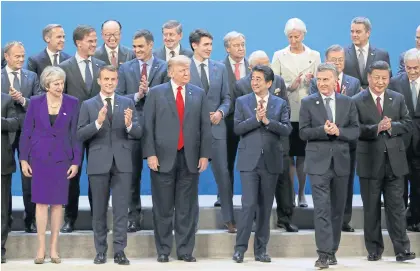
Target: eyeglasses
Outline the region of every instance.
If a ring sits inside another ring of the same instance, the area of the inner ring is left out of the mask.
[[[335,63],[339,62],[337,63],[343,63],[344,62],[344,58],[331,58],[330,61]]]
[[[117,32],[113,33],[103,33],[103,34],[107,40],[108,39],[109,39],[113,36],[115,38],[116,38],[120,37],[121,33],[120,32]]]

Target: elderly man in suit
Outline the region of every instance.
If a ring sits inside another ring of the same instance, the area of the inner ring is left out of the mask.
[[[207,30],[201,29],[196,29],[190,33],[189,39],[190,45],[194,52],[191,63],[191,84],[195,85],[203,89],[207,96],[210,111],[209,116],[212,126],[212,133],[213,137],[212,144],[212,169],[218,188],[218,193],[220,197],[222,219],[229,233],[236,233],[236,227],[234,217],[232,196],[233,198],[232,184],[228,170],[227,155],[227,137],[225,117],[229,114],[231,103],[228,73],[224,64],[211,60],[210,57],[212,50],[212,45],[213,37]]]
[[[12,175],[16,170],[16,164],[14,154],[12,147],[15,135],[19,128],[19,120],[15,108],[14,101],[10,95],[1,92],[1,167],[1,263],[6,263],[6,251],[5,246],[9,230],[9,208],[11,192],[11,187]]]
[[[252,68],[251,81],[253,92],[237,99],[235,109],[235,120],[234,127],[235,133],[241,137],[238,148],[238,157],[237,168],[240,172],[242,187],[242,208],[238,226],[235,249],[233,260],[238,263],[243,262],[244,254],[248,248],[248,244],[251,233],[252,222],[256,212],[256,229],[254,241],[254,255],[256,261],[265,262],[272,262],[266,250],[270,235],[270,218],[278,176],[283,172],[283,148],[281,138],[289,135],[292,129],[289,118],[289,109],[286,101],[271,94],[269,90],[274,80],[274,72],[267,66],[259,65]]]
[[[126,96],[134,101],[137,115],[142,118],[144,104],[148,95],[149,89],[155,86],[163,83],[167,81],[167,65],[165,61],[153,56],[152,52],[154,43],[153,35],[149,30],[142,29],[135,33],[133,39],[133,48],[136,58],[120,66],[119,73],[119,80],[116,92]],[[141,230],[142,219],[140,194],[141,186],[141,174],[143,167],[142,145],[137,140],[133,144],[132,160],[133,164],[132,186],[130,198],[128,232],[135,232]]]
[[[227,150],[228,168],[233,194],[234,180],[234,166],[237,152],[237,148],[239,141],[239,137],[233,132],[233,119],[235,103],[233,90],[236,82],[250,73],[248,62],[245,57],[246,51],[246,42],[244,34],[233,31],[226,34],[224,38],[224,45],[225,49],[228,54],[223,62],[224,63],[228,73],[230,95],[232,100],[228,115],[225,117],[227,136]],[[220,198],[218,194],[217,199],[214,205],[216,207],[220,207]]]
[[[61,63],[70,58],[71,56],[64,52],[63,52],[65,41],[65,35],[64,30],[62,26],[58,24],[49,24],[43,29],[42,34],[43,40],[47,43],[47,47],[42,51],[36,55],[32,56],[28,58],[28,70],[35,72],[38,76],[39,79],[44,69],[48,66],[57,66]]]
[[[369,40],[371,32],[372,26],[369,19],[365,17],[355,17],[351,23],[351,35],[352,43],[349,47],[345,48],[345,62],[344,73],[355,78],[359,79],[362,89],[366,89],[368,86],[367,71],[373,62],[381,60],[387,62],[390,66],[390,58],[388,52],[382,49],[376,48],[370,44]]]
[[[193,53],[190,49],[181,47],[180,42],[183,36],[182,26],[181,23],[175,20],[169,20],[163,24],[162,28],[162,32],[164,45],[163,47],[159,49],[154,51],[154,56],[162,60],[167,61],[171,58],[175,56],[182,55],[189,57],[193,57]]]
[[[294,195],[292,182],[289,181],[289,164],[290,164],[288,152],[289,152],[289,136],[285,137],[281,137],[283,152],[283,170],[278,179],[275,192],[275,197],[277,204],[277,226],[285,229],[289,232],[297,232],[298,230],[297,226],[291,223],[294,206]],[[274,75],[274,79],[269,89],[270,94],[274,95],[283,99],[288,103],[287,89],[283,78],[278,75]],[[234,90],[234,96],[233,100],[235,100],[241,96],[253,93],[251,82],[251,76],[250,74],[235,83]],[[259,65],[270,66],[270,61],[268,55],[263,51],[258,50],[252,53],[249,57],[249,68],[251,71],[253,67]]]
[[[112,65],[118,68],[122,64],[135,58],[134,52],[127,47],[120,44],[122,31],[122,26],[120,22],[116,20],[107,20],[101,25],[102,37],[104,43],[101,47],[97,48],[94,57],[106,63],[106,65]]]
[[[325,54],[326,62],[334,65],[336,69],[338,74],[338,78],[337,83],[334,89],[335,92],[344,95],[351,97],[355,95],[360,92],[360,82],[358,79],[343,73],[344,66],[345,60],[345,54],[344,49],[339,45],[332,45],[327,49]],[[349,178],[348,182],[347,197],[346,205],[344,213],[344,217],[343,221],[342,230],[346,232],[354,232],[354,228],[351,227],[349,223],[351,221],[352,211],[353,194],[356,152],[357,140],[350,143],[350,152],[351,166]],[[311,80],[310,93],[313,94],[318,92],[317,82],[316,78]]]
[[[399,58],[399,64],[398,75],[406,72],[405,65],[404,57],[406,52],[402,52]],[[416,41],[415,48],[419,50],[420,50],[420,25],[419,25],[416,30],[415,41]]]
[[[384,248],[381,226],[380,196],[384,193],[384,203],[386,215],[387,229],[392,241],[397,261],[404,261],[414,259],[416,254],[410,251],[410,243],[406,231],[405,209],[403,200],[404,176],[409,173],[403,137],[412,131],[412,124],[403,95],[388,89],[390,74],[390,68],[386,61],[375,61],[368,69],[369,88],[353,97],[359,115],[360,129],[360,135],[357,147],[357,173],[360,179],[360,184],[364,215],[364,231],[365,245],[368,252],[368,261],[377,261],[381,259]]]
[[[59,65],[66,73],[66,77],[64,93],[77,97],[80,103],[91,98],[96,96],[100,91],[100,87],[97,81],[100,67],[107,65],[104,62],[93,57],[96,49],[97,37],[95,29],[88,25],[78,25],[73,32],[73,41],[77,49],[76,54]],[[80,177],[82,170],[81,168],[78,173],[69,183],[69,198],[66,206],[64,218],[65,222],[60,231],[63,233],[71,233],[74,229],[74,225],[78,215],[78,209],[80,190]],[[92,201],[90,185],[89,186],[89,200],[92,211]],[[84,154],[85,144],[81,152]]]
[[[113,240],[114,262],[120,265],[126,265],[130,263],[123,252],[127,242],[127,229],[129,197],[131,185],[132,165],[131,157],[132,147],[132,139],[140,140],[143,132],[142,125],[134,112],[134,102],[130,99],[115,93],[118,80],[118,72],[116,67],[110,65],[100,68],[98,80],[101,89],[99,94],[83,103],[80,112],[77,135],[80,140],[84,142],[89,141],[87,149],[89,156],[87,171],[92,189],[93,213],[92,226],[93,224],[95,246],[97,254],[94,260],[94,264],[102,264],[106,262],[107,244],[107,221],[106,217],[110,192],[112,189],[113,223]]]
[[[391,78],[390,83],[388,88],[398,92],[404,95],[405,100],[413,125],[413,129],[412,133],[408,134],[404,137],[404,144],[406,147],[407,158],[409,169],[409,174],[406,175],[404,189],[404,201],[406,208],[408,205],[408,179],[410,182],[410,191],[409,195],[410,201],[409,208],[409,212],[407,212],[407,229],[411,231],[420,232],[420,149],[418,149],[420,137],[420,109],[418,95],[419,97],[420,85],[420,50],[414,48],[406,51],[404,58],[405,68],[406,72],[398,74],[396,77]]]
[[[321,63],[317,68],[316,78],[319,92],[311,95],[303,99],[299,117],[300,133],[302,140],[307,141],[304,170],[309,176],[311,184],[314,204],[314,216],[316,245],[319,257],[314,266],[322,269],[337,264],[335,254],[338,249],[341,237],[341,229],[346,201],[349,177],[351,173],[350,143],[357,139],[359,135],[359,127],[357,111],[353,101],[350,97],[336,93],[336,88],[339,77],[336,67],[331,63]]]
[[[155,87],[150,91],[144,107],[145,130],[143,154],[147,159],[151,177],[155,242],[158,255],[157,262],[168,262],[172,247],[173,239],[172,232],[174,228],[178,260],[189,262],[195,262],[196,258],[192,254],[195,244],[195,233],[198,199],[198,184],[199,174],[207,168],[209,159],[212,152],[212,138],[207,97],[204,91],[190,83],[190,65],[191,59],[185,56],[177,56],[170,59],[168,63],[168,71],[172,81]]]
[[[17,150],[19,156],[19,140],[21,132],[21,127],[25,117],[27,107],[31,96],[39,94],[39,81],[36,74],[23,68],[25,53],[24,45],[21,42],[13,41],[6,44],[4,51],[5,51],[4,55],[7,63],[6,67],[2,69],[1,76],[1,92],[10,94],[14,102],[20,123],[20,127],[16,133],[15,141],[13,143],[13,151]],[[25,211],[25,232],[32,233],[36,233],[35,218],[35,204],[31,202],[31,179],[26,177],[22,173],[22,188]],[[10,203],[9,214],[11,217],[11,205]]]

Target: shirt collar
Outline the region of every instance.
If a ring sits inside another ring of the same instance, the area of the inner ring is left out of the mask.
[[[257,104],[260,100],[264,100],[265,101],[265,105],[267,105],[268,101],[268,100],[270,93],[268,92],[266,96],[262,98],[255,94],[257,102]]]
[[[118,56],[118,53],[119,45],[114,49],[109,48],[106,44],[104,44],[105,48],[106,51],[108,55],[112,55],[111,52],[111,51],[115,51]]]
[[[194,57],[196,56],[193,56],[193,59],[197,67],[200,68],[200,64],[204,63],[208,68],[209,65],[209,61],[210,60],[206,59],[202,62],[201,62]]]
[[[80,63],[85,61],[84,57],[83,59],[76,51],[75,57],[77,61],[77,63]],[[92,62],[92,59],[90,55],[87,59],[91,61],[89,62]]]
[[[335,93],[331,94],[333,95],[328,96],[324,95],[325,94],[320,93],[321,97],[322,97],[323,101],[327,98],[332,98],[330,99],[335,100],[336,96],[335,98]]]
[[[48,55],[52,58],[54,57],[54,54],[57,54],[59,55],[59,51],[58,51],[55,53],[54,53],[50,50],[48,49],[50,48],[46,47],[46,51]]]
[[[359,49],[362,49],[364,54],[368,53],[369,47],[369,40],[366,45],[362,47],[355,46],[356,48],[357,53],[359,53]]]
[[[370,88],[369,87],[369,91],[371,95],[375,102],[376,102],[377,97],[380,97],[381,98],[381,102],[385,101],[384,100],[384,95],[385,91],[379,96],[378,96],[372,92]]]
[[[174,51],[175,53],[175,55],[179,55],[180,49],[180,43],[178,43],[178,45],[172,50],[170,49],[165,46],[164,45],[166,52],[167,56],[170,52],[170,51]]]
[[[228,58],[231,64],[233,65],[237,63],[237,62],[232,59],[230,55],[229,54]],[[238,63],[243,64],[244,62],[244,58]]]
[[[340,84],[344,83],[343,82],[343,72],[341,72],[338,77]]]
[[[6,65],[5,69],[6,69],[7,74],[9,74],[13,72],[17,72],[19,76],[21,73],[21,69],[14,71],[7,65]]]
[[[146,63],[147,65],[147,66],[151,67],[154,61],[154,57],[152,54],[152,56],[148,61],[144,62],[143,61],[139,59],[138,59],[140,66],[141,67],[143,63]]]
[[[176,84],[172,79],[170,80],[171,84],[173,90],[177,90],[177,88],[181,85]],[[182,90],[185,90],[185,86],[186,85],[182,86]]]
[[[115,92],[110,96],[108,97],[102,94],[102,92],[99,93],[102,101],[105,101],[106,98],[111,98],[111,101],[114,101],[115,96]]]
[[[414,80],[416,83],[416,87],[419,88],[420,84],[420,76],[415,80]],[[410,86],[411,84],[411,83],[414,81],[410,81]]]

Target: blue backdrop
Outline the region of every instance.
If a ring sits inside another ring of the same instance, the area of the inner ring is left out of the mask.
[[[234,30],[245,33],[247,44],[247,55],[256,50],[264,50],[271,57],[275,51],[288,45],[283,30],[286,22],[289,18],[296,17],[300,18],[306,23],[308,31],[304,42],[311,48],[320,51],[322,56],[327,47],[334,43],[345,45],[350,44],[350,20],[357,16],[369,17],[373,26],[370,42],[375,46],[387,49],[390,54],[393,71],[396,72],[399,54],[415,45],[415,30],[419,23],[420,2],[1,2],[1,44],[14,40],[22,41],[25,45],[27,57],[37,53],[43,49],[45,45],[42,39],[42,28],[49,23],[60,23],[65,29],[67,36],[65,51],[74,55],[75,49],[72,39],[72,31],[79,24],[89,24],[96,28],[100,40],[100,26],[103,21],[112,18],[119,20],[123,26],[122,44],[130,46],[133,33],[138,29],[147,28],[155,34],[155,47],[162,47],[161,24],[170,19],[176,19],[182,22],[184,29],[183,45],[188,46],[188,35],[194,28],[206,28],[214,35],[212,59],[222,60],[225,56],[222,37],[228,32]],[[207,170],[200,177],[200,194],[217,194],[217,189],[211,171]],[[148,169],[143,171],[142,194],[150,194],[150,182]],[[16,173],[13,177],[13,195],[21,195],[20,173]],[[81,194],[87,195],[87,177],[85,173],[85,165],[83,165],[83,174],[81,184]],[[235,175],[235,194],[241,194],[239,174]],[[355,193],[359,193],[359,183],[355,181]],[[310,188],[308,184],[305,191],[310,194]],[[103,42],[99,40],[98,45]]]

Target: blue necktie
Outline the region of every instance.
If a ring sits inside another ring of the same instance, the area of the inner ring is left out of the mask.
[[[412,100],[413,100],[414,112],[416,109],[418,99],[417,95],[416,82],[417,81],[412,81],[411,84]]]
[[[92,79],[92,74],[90,70],[89,64],[90,60],[87,60],[89,59],[83,61],[86,63],[85,76],[85,82],[87,90],[89,90],[90,91],[92,87],[93,77]]]

